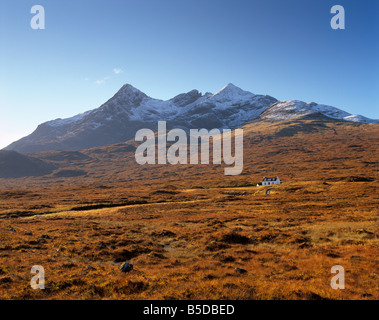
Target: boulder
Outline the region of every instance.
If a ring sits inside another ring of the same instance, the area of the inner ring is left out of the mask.
[[[247,273],[247,270],[237,267],[235,269],[236,274],[237,273],[243,274]]]
[[[127,262],[125,262],[121,264],[119,268],[121,271],[127,273],[133,270],[133,265]]]

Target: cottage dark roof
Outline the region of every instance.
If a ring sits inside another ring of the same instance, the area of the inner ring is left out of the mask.
[[[268,178],[264,177],[263,180],[265,182],[273,181],[277,181],[278,177],[272,178]]]

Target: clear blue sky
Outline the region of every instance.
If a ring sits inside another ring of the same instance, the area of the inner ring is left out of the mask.
[[[125,83],[129,83],[155,98],[167,99],[195,88],[203,92],[216,92],[229,82],[254,93],[269,94],[280,100],[295,99],[333,105],[351,113],[379,119],[378,77],[379,35],[379,1],[375,0],[285,0],[106,0],[0,0],[0,148],[30,133],[41,123],[51,119],[68,117],[99,106],[108,99]],[[343,5],[346,12],[346,30],[332,30],[330,26],[331,7],[337,4]],[[30,28],[31,7],[37,4],[44,5],[46,17],[46,30],[34,30]],[[113,69],[122,69],[117,75]]]

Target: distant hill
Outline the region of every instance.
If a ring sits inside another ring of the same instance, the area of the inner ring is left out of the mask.
[[[345,182],[348,177],[363,176],[370,179],[375,176],[377,159],[376,152],[378,148],[379,124],[367,124],[336,120],[319,113],[312,116],[318,119],[309,119],[312,115],[304,115],[297,119],[281,120],[255,120],[244,125],[244,167],[242,176],[249,176],[249,179],[261,179],[263,175],[279,175],[281,179],[293,179],[296,173],[303,178],[323,177],[327,180],[332,172],[334,178]],[[54,183],[71,185],[76,184],[88,184],[125,183],[143,181],[167,181],[178,179],[190,181],[194,179],[226,179],[223,169],[225,165],[137,165],[134,152],[139,144],[132,139],[127,142],[77,151],[46,151],[26,156],[11,152],[0,151],[0,177],[9,177],[29,176],[28,183]],[[14,182],[15,186],[19,184],[18,180]],[[39,170],[30,172],[31,168]],[[5,183],[11,183],[10,178]],[[46,174],[40,178],[39,174]],[[2,180],[0,185],[6,181]]]
[[[14,178],[36,176],[40,176],[45,175],[51,173],[54,168],[54,166],[39,159],[33,157],[20,154],[14,151],[8,151],[0,150],[0,178]]]

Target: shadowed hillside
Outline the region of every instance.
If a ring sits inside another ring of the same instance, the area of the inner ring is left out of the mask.
[[[15,178],[33,176],[33,177],[42,176],[51,173],[54,167],[53,165],[33,157],[22,155],[14,151],[8,151],[0,150],[0,178]]]

